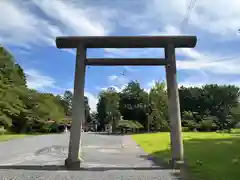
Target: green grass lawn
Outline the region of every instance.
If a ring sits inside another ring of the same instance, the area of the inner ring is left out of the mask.
[[[0,135],[0,143],[2,141],[6,141],[14,139],[21,138],[28,136],[27,134],[2,134],[4,135]]]
[[[240,180],[240,129],[239,129],[230,134],[226,133],[219,133],[211,132],[207,133],[203,132],[185,132],[183,133],[185,157],[189,166],[190,176],[192,180]],[[169,148],[170,138],[169,133],[153,133],[151,134],[143,134],[133,135],[133,139],[148,153],[152,156],[159,158],[167,162],[170,158],[170,146]]]

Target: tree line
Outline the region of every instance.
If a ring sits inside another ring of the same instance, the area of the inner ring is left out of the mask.
[[[72,91],[65,91],[64,95],[55,95],[51,93],[41,93],[36,90],[28,88],[26,80],[26,75],[20,65],[16,62],[14,58],[4,47],[0,47],[0,134],[7,132],[23,133],[42,132],[60,132],[62,126],[71,123],[71,113]],[[90,108],[88,104],[88,100],[85,96],[85,106],[86,118],[90,113]]]
[[[123,120],[134,121],[138,122],[143,126],[142,130],[155,131],[170,131],[168,112],[168,98],[166,86],[164,82],[156,82],[151,89],[149,93],[144,90],[137,81],[130,81],[127,85],[121,92],[116,92],[114,89],[110,88],[104,91],[100,92],[98,100],[96,116],[101,127],[100,129],[104,129],[104,124],[111,124],[113,132],[117,130],[119,122]],[[239,98],[240,92],[238,87],[231,85],[224,85],[211,84],[200,87],[179,87],[179,93],[182,121],[183,131],[206,131],[229,130],[235,127],[238,122],[240,122],[240,105]]]
[[[71,125],[72,107],[72,101],[73,95],[71,91],[66,90],[63,95],[55,95],[51,93],[42,93],[36,90],[28,88],[24,71],[14,58],[4,47],[0,47],[0,134],[6,132],[24,133],[41,132],[59,132],[65,125]],[[156,82],[149,92],[146,92],[137,81],[130,81],[120,93],[110,88],[100,92],[98,96],[97,111],[90,113],[90,107],[86,96],[84,100],[85,108],[85,123],[91,124],[93,122],[98,124],[98,130],[104,130],[106,124],[111,125],[113,131],[117,131],[119,127],[140,128],[145,131],[169,131],[168,100],[166,86],[164,82]],[[212,84],[199,87],[180,87],[179,92],[183,131],[190,131],[196,130],[200,131],[210,131],[230,129],[234,127],[240,120],[239,87],[228,85],[221,85]]]

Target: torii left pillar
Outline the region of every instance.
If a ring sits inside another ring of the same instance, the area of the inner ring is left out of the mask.
[[[69,148],[68,157],[65,161],[65,166],[68,168],[79,168],[82,160],[79,156],[81,155],[80,153],[81,139],[82,125],[85,119],[84,104],[84,95],[85,73],[85,66],[86,52],[86,48],[81,45],[80,44],[77,48],[76,61],[75,69],[74,88],[73,97],[72,108],[72,122],[70,132]]]

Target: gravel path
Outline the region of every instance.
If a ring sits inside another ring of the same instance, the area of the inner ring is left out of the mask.
[[[118,136],[102,135],[91,133],[83,133],[83,143],[82,154],[84,161],[81,169],[74,171],[69,171],[64,169],[63,165],[67,155],[69,134],[47,135],[23,138],[0,143],[0,179],[19,180],[62,180],[69,179],[73,180],[77,179],[86,180],[138,180],[176,180],[171,174],[171,170],[162,169],[143,157],[146,154],[133,142],[129,136]]]

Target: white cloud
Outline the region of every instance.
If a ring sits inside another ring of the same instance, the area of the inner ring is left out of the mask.
[[[210,74],[202,70],[197,70],[197,69],[195,70],[190,72],[186,71],[184,76],[181,76],[181,80],[178,81],[178,87],[184,86],[185,87],[201,87],[204,85],[208,84],[229,85],[235,85],[240,87],[240,80],[235,80],[237,79],[236,77],[232,79],[232,76],[227,75],[226,78],[224,75],[224,78],[219,77],[219,75]],[[145,87],[145,91],[149,92],[150,90],[156,82],[156,80],[151,80],[153,81],[148,82]],[[167,81],[165,80],[164,80],[165,82]]]
[[[127,83],[128,82],[128,78],[120,75],[116,76],[118,75],[110,75],[112,76],[108,76],[108,79],[109,83],[113,83],[117,85],[121,85],[120,86]]]
[[[27,82],[27,84],[28,88],[35,89],[42,92],[50,92],[57,95],[58,94],[60,94],[66,90],[68,89],[57,86],[57,83],[55,79],[50,76],[44,74],[38,70],[36,69],[24,69],[24,72],[26,76]]]
[[[197,70],[193,72],[195,73],[193,74],[190,73],[186,75],[186,76],[183,81],[178,82],[178,87],[182,86],[187,87],[201,87],[202,85],[212,83],[210,80],[209,75],[203,71],[201,70]],[[217,83],[216,80],[215,83]]]
[[[65,35],[106,35],[112,33],[117,24],[127,28],[132,29],[134,34],[158,34],[159,31],[168,32],[164,34],[179,34],[178,30],[172,27],[180,27],[180,24],[184,17],[188,8],[189,0],[171,0],[167,1],[153,0],[139,2],[139,5],[142,5],[141,11],[134,11],[128,12],[126,8],[104,4],[104,6],[93,6],[88,5],[82,1],[46,0],[34,0],[30,2],[25,2],[5,0],[0,0],[1,8],[2,6],[0,20],[1,25],[0,30],[1,35],[0,38],[1,42],[19,44],[31,47],[29,43],[39,43],[44,42],[54,46],[54,40],[56,36]],[[237,0],[232,0],[230,4],[227,0],[220,0],[212,2],[208,0],[197,1],[196,5],[193,9],[188,23],[190,27],[195,27],[197,34],[199,31],[214,33],[225,36],[238,37],[239,21],[240,12],[239,9],[240,2]],[[45,16],[35,13],[29,10],[36,5],[43,12]],[[166,28],[159,30],[162,27]],[[133,3],[129,5],[135,5]]]
[[[149,54],[150,51],[154,49],[141,49],[137,48],[133,49],[123,48],[119,49],[113,48],[105,48],[104,51],[104,57],[113,58],[134,58],[138,57],[143,56],[146,54]]]
[[[110,88],[114,89],[116,92],[120,92],[124,89],[127,84],[129,80],[129,79],[123,76],[111,75],[112,76],[108,76],[109,85],[108,85],[105,87],[98,87],[95,89],[102,91],[102,90],[106,90]]]
[[[179,28],[178,28],[175,26],[168,24],[166,24],[161,31],[155,31],[157,30],[151,31],[151,30],[146,34],[143,35],[152,35],[159,36],[157,35],[164,36],[178,35],[182,35],[182,33]]]
[[[191,13],[189,17],[188,23],[184,25],[186,26],[193,27],[205,32],[217,34],[223,36],[227,36],[232,38],[237,37],[237,31],[239,28],[239,22],[240,10],[239,12],[240,1],[236,0],[233,0],[230,2],[226,0],[211,1],[207,0],[202,0],[200,1],[196,1],[195,6],[191,9]],[[145,16],[145,20],[147,18],[149,27],[154,27],[153,23],[153,22],[158,23],[164,26],[168,24],[174,25],[180,27],[181,23],[185,17],[190,0],[173,0],[165,1],[154,0],[146,2],[146,8],[144,13],[135,16]],[[150,20],[150,16],[152,17],[152,21]],[[133,28],[136,24],[132,24]]]
[[[215,75],[209,75],[203,71],[199,70],[198,72],[198,70],[193,73],[195,74],[190,74],[186,76],[182,82],[181,80],[178,84],[179,88],[180,86],[189,87],[200,87],[204,85],[209,84],[228,85],[235,85],[240,87],[240,81],[238,80],[231,79],[231,77],[223,78],[219,78],[219,76]]]
[[[199,28],[209,32],[214,33],[221,35],[228,35],[233,37],[237,35],[237,31],[239,27],[239,22],[240,10],[239,12],[240,2],[237,0],[232,0],[231,3],[229,1],[225,0],[219,0],[214,3],[206,0],[201,0],[203,1],[198,1],[195,9],[192,14],[192,16],[190,19],[190,23],[198,27]]]
[[[100,8],[98,12],[96,8],[92,7],[86,7],[82,4],[71,2],[73,1],[54,0],[48,1],[50,0],[40,0],[42,1],[35,0],[34,2],[45,14],[54,19],[60,22],[63,27],[64,25],[68,32],[68,33],[76,35],[94,35],[98,36],[105,35],[108,33],[108,29],[104,27],[107,26],[107,22],[105,22],[102,18],[103,16],[106,17],[106,14],[102,14],[104,13]]]
[[[26,2],[2,0],[0,2],[1,9],[0,24],[1,24],[0,31],[0,39],[3,44],[7,44],[29,48],[33,45],[46,45],[55,46],[55,40],[56,36],[71,35],[105,35],[109,33],[110,27],[108,24],[107,15],[104,10],[100,9],[97,10],[95,7],[89,8],[85,7],[80,4],[77,4],[72,1],[53,0],[49,1],[47,0]],[[37,5],[45,14],[49,18],[45,18],[30,10],[34,5]]]
[[[177,48],[176,50],[176,54],[178,55],[182,55],[186,57],[191,58],[194,60],[197,59],[201,59],[206,57],[195,49],[193,48]]]
[[[123,84],[125,85],[119,86],[111,85],[106,87],[96,88],[99,90],[106,90],[110,88],[114,89],[116,92],[120,92],[125,88],[127,84]]]
[[[151,89],[152,88],[144,88],[144,91],[148,93],[150,93]]]
[[[0,19],[0,25],[1,23],[0,32],[0,38],[3,43],[9,44],[17,46],[22,46],[26,48],[30,48],[32,44],[51,43],[53,46],[53,39],[55,36],[62,35],[62,32],[55,26],[51,24],[47,21],[39,18],[28,10],[27,6],[23,6],[24,3],[21,5],[16,2],[18,1],[10,1],[4,0],[0,2],[0,6],[2,7]]]
[[[231,59],[226,57],[227,58],[222,58],[217,56],[213,59],[208,58],[210,57],[206,57],[203,59],[199,59],[195,61],[193,60],[177,61],[177,67],[180,71],[180,69],[185,70],[205,70],[203,71],[219,74],[225,74],[240,75],[240,71],[238,66],[235,64],[238,64],[240,60],[240,57],[235,58]]]
[[[109,81],[113,81],[119,78],[117,77],[119,76],[113,75],[112,75],[108,77]]]
[[[230,2],[226,0],[211,1],[207,0],[197,1],[196,5],[192,10],[188,23],[188,31],[181,32],[180,24],[184,17],[188,6],[189,0],[176,0],[162,1],[158,0],[140,1],[145,3],[141,12],[137,11],[125,12],[125,9],[118,6],[111,8],[107,4],[105,6],[88,6],[81,1],[47,0],[36,0],[23,2],[6,0],[0,0],[1,11],[0,20],[0,42],[17,46],[21,46],[27,49],[34,47],[31,45],[44,45],[55,46],[54,37],[64,35],[107,35],[112,34],[116,24],[126,28],[131,31],[121,31],[121,34],[148,35],[180,35],[186,33],[192,33],[198,35],[199,40],[198,45],[204,42],[208,44],[208,49],[199,51],[197,47],[193,49],[185,48],[175,50],[178,55],[184,56],[184,60],[178,60],[177,65],[179,70],[196,70],[198,74],[194,77],[190,76],[180,83],[187,85],[195,84],[200,85],[208,82],[212,82],[211,77],[208,73],[212,73],[219,74],[219,79],[224,79],[222,75],[239,75],[240,71],[238,66],[240,57],[229,59],[226,57],[231,57],[236,55],[229,55],[222,52],[217,54],[211,50],[211,45],[212,39],[217,38],[218,42],[230,38],[238,38],[239,21],[240,13],[239,9],[240,5],[240,0],[233,0]],[[158,57],[163,54],[163,50],[149,49],[104,49],[104,57]],[[29,87],[41,89],[48,88],[55,88],[55,80],[47,76],[43,75],[38,71],[34,70],[29,70],[28,85]],[[126,83],[128,78],[120,76],[114,75],[109,77],[109,86],[115,88],[118,92]],[[40,13],[33,12],[30,7],[37,6],[44,15],[40,17]],[[124,69],[130,72],[134,69],[126,66]],[[212,32],[218,36],[210,36]],[[223,83],[222,81],[215,79],[216,82]],[[240,83],[237,81],[232,81],[232,83]],[[70,54],[75,51],[69,50]],[[209,55],[204,55],[206,51]],[[211,39],[204,37],[211,37]]]
[[[96,112],[97,108],[96,108],[98,101],[97,97],[91,93],[90,92],[86,92],[85,90],[85,94],[84,92],[85,96],[87,96],[89,101],[89,105],[91,109],[91,112]]]
[[[147,84],[148,87],[151,88],[156,84],[156,80],[153,80],[148,83]]]
[[[105,48],[104,51],[104,55],[105,57],[116,58],[127,58],[146,57],[151,57],[149,58],[155,57],[159,57],[163,56],[164,53],[164,49],[162,48],[136,48],[132,49],[124,48],[119,49],[115,48]],[[163,36],[178,35],[182,35],[182,33],[177,27],[167,24],[163,29],[162,31],[150,31],[146,33],[145,33],[141,35],[158,36]],[[176,51],[177,54],[187,56],[193,58],[193,57],[196,58],[200,56],[200,54],[195,50],[191,48],[177,48]]]
[[[139,69],[132,67],[127,66],[123,66],[124,69],[129,72],[134,72],[139,71]]]
[[[177,55],[181,55],[188,59],[188,60],[181,61],[183,60],[177,60],[177,67],[178,69],[191,70],[196,70],[201,71],[199,70],[204,70],[208,72],[223,74],[240,74],[239,66],[238,68],[235,63],[238,63],[240,59],[240,55],[232,56],[231,54],[231,57],[224,55],[224,56],[211,53],[204,53],[197,50],[197,48],[178,48],[177,47],[176,52]],[[180,30],[173,26],[167,25],[164,29],[164,31],[162,32],[157,33],[159,34],[163,33],[162,34],[166,33],[166,35],[174,35],[172,34],[178,35],[183,33]],[[202,75],[205,73],[203,72],[200,74]],[[205,76],[206,78],[206,73]]]
[[[198,48],[176,48],[176,54],[178,58],[178,55],[184,56],[186,60],[177,60],[177,68],[180,70],[203,70],[207,72],[219,74],[232,74],[239,75],[240,73],[239,67],[235,65],[238,64],[240,60],[240,55],[225,55],[227,54],[222,55],[221,53],[217,54],[206,52],[202,52],[198,50],[196,49]],[[108,56],[114,56],[131,57],[135,57],[137,56],[139,52],[137,50],[127,49],[105,49],[105,52],[111,54]],[[173,26],[169,25],[167,25],[162,32],[152,32],[149,34],[154,35],[176,35],[181,34],[180,30]],[[142,55],[150,57],[157,54],[161,55],[161,52],[157,49],[144,49],[140,54],[140,56]]]
[[[162,82],[166,83],[166,80],[153,80],[147,83],[145,88],[144,89],[148,94],[150,92],[152,87],[158,82]],[[167,87],[165,84],[165,89],[166,91]]]
[[[177,27],[181,30],[183,34],[189,34],[197,35],[203,37],[200,41],[205,43],[210,44],[208,37],[214,34],[211,38],[215,38],[218,42],[223,41],[227,39],[234,39],[240,37],[240,33],[238,33],[239,25],[239,19],[240,13],[239,9],[240,5],[240,0],[233,0],[230,2],[226,0],[217,0],[213,2],[208,0],[197,0],[194,7],[191,9],[191,13],[188,20],[185,24],[181,24],[184,19],[189,6],[190,0],[171,0],[167,1],[161,0],[151,0],[147,1],[138,1],[138,6],[142,6],[137,10],[129,11],[128,7],[124,8],[120,6],[114,7],[114,9],[117,13],[115,14],[121,14],[120,18],[115,19],[121,27],[129,29],[131,34],[138,35],[154,34],[157,35],[159,31],[168,31],[168,33],[159,33],[162,35],[173,34],[175,35],[180,33],[174,30],[177,29],[171,29],[172,26]],[[129,4],[130,8],[132,5],[130,2]]]
[[[24,71],[26,75],[27,83],[27,85],[28,87],[34,89],[40,90],[44,90],[46,88],[54,88],[55,86],[55,80],[52,78],[48,76],[41,74],[38,70],[32,69],[28,69],[24,70]]]

